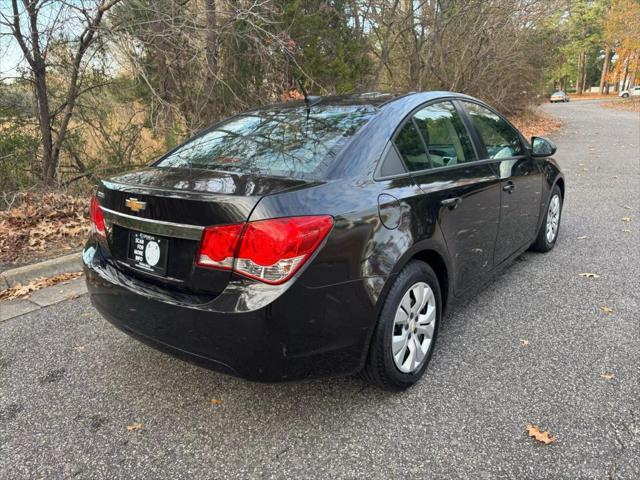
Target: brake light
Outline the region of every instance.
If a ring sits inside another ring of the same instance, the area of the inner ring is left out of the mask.
[[[105,238],[106,238],[106,233],[104,219],[103,214],[98,201],[95,196],[91,199],[90,212],[91,231],[96,234]]]
[[[235,224],[215,227],[207,227],[204,232],[201,242],[197,261],[198,265],[222,269],[231,270],[233,266],[234,255],[244,224]]]
[[[271,284],[283,283],[293,276],[296,272],[316,250],[333,226],[333,219],[329,216],[301,216],[264,220],[232,225],[205,228],[197,261],[198,265],[222,269],[231,269],[239,274]]]

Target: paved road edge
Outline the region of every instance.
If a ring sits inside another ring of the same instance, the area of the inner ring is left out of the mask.
[[[37,263],[5,271],[0,273],[0,291],[7,289],[19,284],[23,285],[39,277],[48,277],[64,273],[81,271],[82,267],[80,251],[71,254]]]

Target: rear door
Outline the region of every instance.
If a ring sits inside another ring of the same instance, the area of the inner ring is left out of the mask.
[[[466,101],[460,101],[481,141],[481,154],[484,159],[494,160],[499,174],[501,190],[500,224],[495,247],[494,262],[497,265],[519,250],[529,245],[533,240],[536,232],[540,210],[543,181],[543,177],[539,162],[529,155],[518,132],[505,119],[495,112],[479,104]]]
[[[497,234],[500,199],[499,181],[491,163],[479,162],[471,139],[459,113],[451,101],[441,101],[427,105],[416,112],[404,125],[395,139],[395,143],[415,181],[432,201],[424,202],[435,211],[419,212],[425,219],[437,218],[445,239],[454,271],[454,288],[456,292],[461,292],[481,281],[491,269],[494,244]]]

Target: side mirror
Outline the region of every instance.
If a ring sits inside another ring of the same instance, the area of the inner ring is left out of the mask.
[[[546,138],[542,137],[537,137],[533,136],[531,140],[532,150],[532,156],[537,157],[547,157],[552,155],[556,152],[557,148],[555,144],[550,140]]]

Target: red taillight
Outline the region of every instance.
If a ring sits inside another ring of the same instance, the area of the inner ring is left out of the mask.
[[[106,233],[104,219],[103,214],[98,201],[96,197],[94,196],[91,201],[90,210],[90,216],[91,226],[92,232],[98,235],[106,238]]]
[[[241,224],[205,228],[197,261],[198,265],[224,269],[231,269],[240,274],[271,284],[280,284],[289,279],[304,263],[319,246],[333,226],[333,219],[329,216],[301,216],[257,221]]]
[[[244,224],[235,224],[215,227],[209,227],[205,229],[201,242],[197,260],[197,265],[232,270],[235,252]]]

